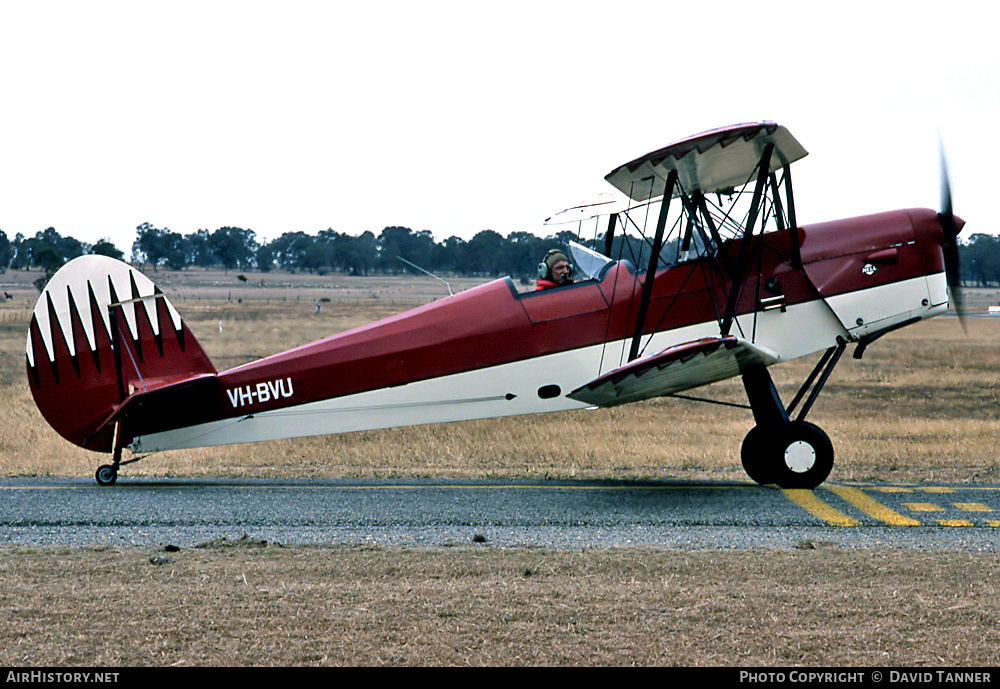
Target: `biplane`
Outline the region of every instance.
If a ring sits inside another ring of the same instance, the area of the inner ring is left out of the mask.
[[[569,217],[593,219],[604,230],[590,248],[576,241],[571,248],[579,274],[572,283],[541,291],[519,292],[511,278],[498,279],[383,320],[224,371],[218,371],[165,295],[136,268],[103,256],[87,255],[65,264],[44,288],[30,322],[26,348],[29,387],[44,418],[69,442],[112,457],[95,472],[98,484],[114,484],[121,466],[158,451],[402,426],[612,406],[681,393],[729,378],[741,378],[754,421],[741,446],[741,462],[753,482],[811,489],[829,477],[835,455],[828,435],[805,418],[848,345],[857,356],[884,334],[946,311],[958,282],[957,236],[964,222],[953,215],[945,172],[941,209],[907,209],[801,226],[796,219],[790,166],[808,153],[783,126],[765,121],[709,130],[628,162],[606,175],[618,198],[568,210]],[[819,359],[788,405],[779,396],[768,367],[811,354]],[[624,252],[622,238],[638,229],[646,260]]]

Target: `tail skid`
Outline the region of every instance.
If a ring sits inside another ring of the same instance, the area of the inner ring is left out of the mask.
[[[41,414],[60,435],[77,445],[100,453],[120,450],[122,437],[121,414],[130,398],[158,388],[218,373],[171,303],[149,279],[125,263],[104,256],[88,255],[73,260],[60,269],[42,291],[31,320],[26,345],[27,369],[30,389]]]

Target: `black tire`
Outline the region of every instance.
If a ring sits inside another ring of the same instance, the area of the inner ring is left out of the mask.
[[[112,485],[116,482],[118,473],[116,468],[111,465],[101,465],[97,470],[95,476],[97,483],[102,486],[108,486]]]
[[[759,426],[754,426],[745,436],[741,449],[741,459],[744,469],[749,477],[758,484],[763,485],[774,482],[774,452],[769,450],[767,441],[773,434],[773,429],[764,430]]]
[[[805,421],[793,421],[775,428],[772,449],[773,453],[774,480],[781,488],[796,488],[813,489],[824,482],[832,470],[834,459],[834,450],[829,438],[819,427]]]

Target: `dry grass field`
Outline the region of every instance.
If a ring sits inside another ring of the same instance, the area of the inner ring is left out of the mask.
[[[1000,615],[996,586],[1000,558],[990,554],[847,551],[831,547],[789,552],[671,552],[642,549],[572,552],[492,549],[489,545],[435,550],[281,547],[249,540],[168,554],[140,551],[4,548],[0,560],[0,663],[7,665],[930,665],[997,665]],[[745,479],[738,458],[740,442],[752,423],[749,411],[663,398],[616,409],[391,430],[168,453],[126,467],[124,476],[329,477],[516,477],[647,479]],[[955,318],[943,317],[887,336],[872,346],[860,362],[845,356],[810,416],[832,437],[838,458],[831,480],[998,482],[1000,318],[970,318],[966,337]],[[428,279],[256,274],[186,271],[149,275],[167,293],[220,370],[378,318],[447,294],[444,284]],[[23,353],[27,320],[38,294],[30,284],[37,274],[6,273],[0,281],[12,298],[0,303],[0,474],[91,477],[101,457],[62,442],[37,414],[26,385]],[[812,359],[772,369],[786,400],[813,365]],[[744,403],[744,393],[737,382],[705,388],[706,398]],[[1000,302],[1000,293],[983,291],[969,296],[973,307]],[[454,280],[456,292],[473,282]]]
[[[251,542],[214,543],[180,553],[154,554],[128,550],[3,550],[0,560],[0,664],[78,666],[348,666],[642,666],[995,667],[1000,661],[1000,603],[996,557],[962,553],[850,551],[831,549],[745,552],[675,552],[646,549],[585,550],[576,552],[481,548],[426,550],[265,546]]]

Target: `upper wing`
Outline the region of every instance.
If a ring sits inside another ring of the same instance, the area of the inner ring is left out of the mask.
[[[754,173],[765,145],[769,143],[775,145],[770,165],[771,172],[804,157],[808,153],[785,128],[772,122],[761,122],[737,125],[711,130],[677,142],[618,167],[606,176],[606,180],[635,201],[642,201],[663,195],[669,170],[677,170],[680,187],[688,192],[697,189],[707,193],[724,191],[745,184]]]
[[[739,375],[747,367],[753,365],[769,365],[777,361],[777,356],[740,338],[729,336],[706,338],[669,347],[656,354],[638,359],[605,374],[569,393],[569,398],[597,406],[606,407],[667,395]]]

